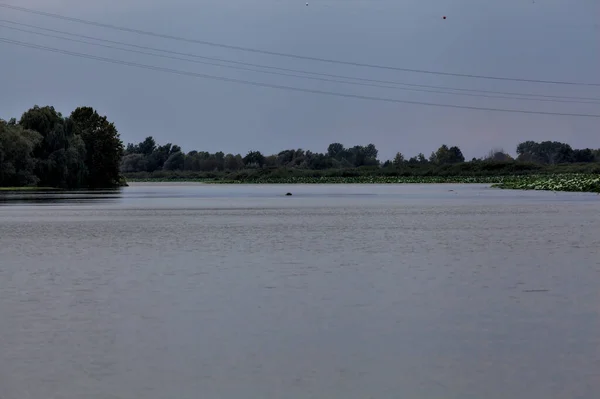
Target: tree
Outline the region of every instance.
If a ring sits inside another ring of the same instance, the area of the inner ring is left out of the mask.
[[[221,151],[217,152],[214,155],[216,161],[217,167],[218,170],[221,171],[225,169],[225,154]]]
[[[310,158],[307,165],[309,168],[317,170],[331,169],[340,166],[339,161],[336,160],[324,154],[313,154]]]
[[[124,155],[127,156],[133,154],[137,154],[141,153],[140,148],[139,150],[139,145],[135,145],[132,143],[128,143],[124,152]]]
[[[182,150],[180,146],[176,145],[172,145],[171,150],[171,154],[178,152],[182,152]]]
[[[345,150],[344,146],[340,143],[333,143],[329,145],[327,150],[327,154],[329,157],[339,159],[342,155]]]
[[[276,167],[277,165],[277,156],[273,154],[265,157],[265,161],[264,165],[269,168],[272,167]]]
[[[34,107],[23,113],[18,125],[27,130],[31,130],[37,132],[42,136],[42,140],[38,142],[34,149],[33,155],[36,159],[35,166],[35,173],[39,180],[39,184],[44,186],[61,187],[66,187],[69,173],[71,173],[68,168],[66,162],[67,161],[66,152],[69,146],[69,141],[72,135],[72,125],[64,119],[62,115],[50,106],[40,107],[36,104]]]
[[[250,151],[243,159],[244,164],[245,166],[254,167],[261,167],[263,166],[265,162],[265,158],[260,151]]]
[[[344,151],[342,154],[342,158],[348,161],[351,165],[355,167],[366,166],[374,166],[380,164],[376,157],[378,152],[374,145],[371,144],[365,147],[357,145]]]
[[[0,186],[23,186],[36,185],[40,179],[35,175],[35,167],[36,161],[33,156],[33,152],[36,147],[44,138],[38,133],[33,131],[23,130],[21,126],[16,125],[0,121]]]
[[[292,162],[294,158],[295,152],[294,150],[286,150],[279,152],[277,155],[277,165],[280,166],[286,166]]]
[[[484,160],[498,162],[505,162],[512,161],[513,159],[510,155],[506,153],[503,149],[499,148],[492,148],[484,158]]]
[[[403,155],[399,152],[396,154],[393,161],[392,162],[394,166],[398,167],[405,163],[405,159]]]
[[[409,164],[424,164],[429,163],[429,161],[425,156],[423,153],[419,153],[416,157],[411,157],[408,161]],[[432,152],[430,159],[435,159],[435,153]]]
[[[125,173],[138,172],[147,170],[147,159],[143,154],[139,153],[132,153],[123,157],[121,164],[121,171]]]
[[[437,157],[436,152],[433,152],[433,150],[429,157],[429,160],[428,161],[432,163],[437,163]]]
[[[164,164],[163,169],[166,170],[172,171],[177,170],[183,170],[185,162],[185,156],[182,151],[177,151],[179,152],[172,153],[169,157]]]
[[[447,161],[451,158],[450,151],[448,147],[448,146],[444,144],[435,152],[430,156],[430,162],[435,163],[441,164],[450,163]]]
[[[50,106],[40,107],[37,105],[22,114],[19,124],[24,129],[36,131],[44,137],[44,138],[64,124],[64,119],[60,113],[56,111],[54,107]]]
[[[119,184],[120,180],[120,166],[124,151],[123,145],[118,132],[114,124],[108,121],[105,116],[100,116],[97,111],[90,107],[80,107],[72,112],[70,119],[73,125],[73,131],[81,136],[85,144],[86,156],[86,164],[88,171],[88,187],[111,187]]]
[[[367,159],[366,154],[364,147],[357,145],[347,150],[345,158],[355,167],[359,167],[365,165]]]
[[[448,163],[461,163],[465,162],[465,158],[461,151],[459,147],[455,146],[452,147],[451,146],[449,150],[450,154],[450,159]]]
[[[587,163],[594,162],[595,158],[594,154],[592,150],[588,148],[584,149],[575,149],[573,152],[573,162],[582,163]]]
[[[236,171],[240,169],[244,166],[244,163],[240,155],[235,156],[232,154],[227,154],[224,159],[224,168],[227,170],[232,171]]]
[[[448,148],[448,146],[444,144],[430,157],[430,161],[434,163],[441,164],[448,164],[461,163],[465,161],[465,159],[460,149],[455,146]]]
[[[570,145],[564,143],[553,141],[546,141],[538,143],[533,141],[526,141],[519,144],[517,147],[518,160],[546,164],[554,164],[574,162],[575,156],[574,152]]]
[[[378,151],[375,146],[374,144],[368,144],[364,149],[365,154],[366,158],[372,160],[376,160],[378,155]]]
[[[151,155],[156,149],[156,143],[153,137],[149,136],[142,142],[137,145],[139,152],[147,156]]]

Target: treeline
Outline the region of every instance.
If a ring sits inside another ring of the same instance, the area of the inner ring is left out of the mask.
[[[158,145],[151,136],[138,144],[127,144],[121,168],[124,173],[166,171],[202,171],[206,172],[221,171],[238,171],[244,169],[273,168],[296,168],[321,170],[337,168],[349,168],[365,166],[380,166],[377,158],[378,152],[373,144],[348,148],[338,143],[331,144],[326,154],[296,149],[282,151],[275,155],[264,156],[260,151],[251,151],[244,155],[219,152],[213,153],[201,151],[192,151],[186,154],[182,152],[181,146],[169,144]]]
[[[0,186],[11,187],[34,186],[64,188],[106,188],[122,184],[120,169],[124,148],[116,128],[105,116],[101,116],[91,107],[80,107],[73,111],[69,117],[65,117],[50,106],[41,107],[35,106],[23,114],[18,121],[14,118],[8,121],[0,120]]]
[[[250,151],[245,155],[220,152],[212,153],[200,151],[183,152],[180,146],[169,143],[158,146],[153,137],[148,137],[143,141],[137,144],[131,143],[127,145],[121,167],[121,171],[126,174],[139,172],[174,171],[212,172],[235,171],[251,169],[275,168],[317,170],[342,169],[369,167],[387,167],[391,165],[410,164],[425,164],[429,163],[444,164],[460,163],[465,161],[462,151],[457,147],[442,146],[427,159],[422,153],[405,161],[403,154],[398,153],[393,161],[388,161],[382,164],[378,158],[378,151],[373,143],[363,146],[359,145],[347,148],[342,143],[333,143],[329,145],[326,152],[319,153],[301,149],[288,149],[275,154],[265,156],[259,151]]]
[[[216,173],[281,169],[290,170],[320,171],[358,169],[370,170],[372,174],[376,170],[410,170],[415,171],[448,170],[450,165],[464,165],[453,169],[473,170],[475,164],[494,164],[502,166],[507,172],[530,169],[534,170],[550,165],[600,162],[600,150],[584,149],[572,149],[569,144],[547,141],[539,143],[530,140],[517,145],[517,158],[515,159],[501,149],[494,149],[484,156],[467,162],[460,148],[455,146],[442,145],[428,157],[421,153],[408,159],[399,151],[393,159],[383,162],[378,159],[378,151],[374,144],[346,148],[342,143],[331,143],[325,153],[319,153],[297,149],[288,149],[272,155],[264,155],[258,151],[250,151],[245,155],[220,152],[212,153],[200,151],[183,152],[180,146],[171,144],[158,145],[151,136],[139,143],[127,145],[120,171],[129,176],[144,176],[159,175],[164,176],[170,173],[195,172]],[[487,165],[486,169],[499,169]]]
[[[540,143],[533,141],[526,141],[519,144],[516,149],[519,161],[531,162],[552,165],[574,163],[583,163],[600,162],[600,149],[573,149],[569,144],[553,141],[545,141]]]
[[[553,141],[536,142],[528,140],[517,145],[515,159],[501,149],[494,149],[484,156],[466,161],[460,147],[443,145],[427,157],[421,153],[409,158],[398,152],[393,159],[382,162],[378,157],[379,153],[374,144],[346,147],[340,143],[331,143],[323,153],[299,149],[287,149],[275,154],[265,155],[255,150],[244,155],[220,152],[192,151],[185,153],[180,146],[169,143],[159,146],[152,136],[141,142],[124,147],[115,125],[89,107],[79,107],[66,118],[50,106],[43,107],[35,106],[24,113],[19,120],[0,121],[0,186],[36,186],[70,188],[103,188],[124,184],[123,176],[130,178],[205,178],[241,180],[265,176],[281,177],[296,176],[357,176],[378,175],[401,176],[460,176],[521,174],[553,171],[587,173],[598,173],[600,166],[600,149],[573,149],[569,144]]]

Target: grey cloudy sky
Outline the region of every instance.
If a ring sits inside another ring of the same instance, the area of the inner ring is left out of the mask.
[[[467,157],[480,156],[492,147],[502,147],[512,153],[517,143],[526,139],[567,141],[576,147],[600,147],[600,119],[489,112],[370,101],[308,94],[177,75],[105,63],[0,43],[0,118],[17,117],[34,104],[54,106],[66,115],[79,105],[91,105],[115,122],[125,142],[137,142],[152,134],[159,143],[179,143],[184,149],[244,153],[254,148],[269,154],[289,147],[323,151],[331,141],[350,145],[374,143],[380,149],[380,158],[391,158],[397,150],[409,156],[422,152],[426,155],[443,143],[460,146]],[[595,0],[309,0],[308,8],[303,0],[112,0],[94,1],[72,0],[0,0],[4,3],[121,26],[239,46],[318,57],[407,68],[533,79],[600,83],[600,2]],[[458,88],[600,98],[600,87],[551,85],[475,79],[364,68],[272,56],[149,37],[30,14],[0,7],[0,19],[108,39],[206,56],[316,72],[416,84],[451,86]],[[558,103],[462,96],[360,86],[273,75],[160,58],[64,41],[0,27],[0,37],[105,57],[194,72],[303,88],[408,100],[483,107],[522,109],[555,112],[600,114],[599,104]]]

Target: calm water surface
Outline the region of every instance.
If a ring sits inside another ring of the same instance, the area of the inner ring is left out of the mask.
[[[325,186],[230,186],[161,184],[137,185],[116,192],[0,194],[0,399],[180,399],[215,398],[298,399],[315,398],[518,399],[597,398],[600,391],[600,196],[585,194],[501,191],[478,185]]]

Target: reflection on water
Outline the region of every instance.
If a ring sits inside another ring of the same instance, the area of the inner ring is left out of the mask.
[[[494,190],[478,185],[331,186],[159,185],[134,185],[115,192],[41,193],[42,203],[35,203],[34,193],[19,193],[0,204],[0,399],[46,398],[144,399],[250,398],[273,399],[337,398],[478,399],[596,399],[600,390],[600,253],[599,196],[583,194]]]
[[[122,196],[123,189],[120,188],[116,189],[90,190],[46,190],[6,191],[0,191],[0,204],[8,205],[27,204],[34,204],[38,205],[51,204],[75,204],[106,203],[117,202]]]
[[[448,204],[459,203],[466,201],[490,204],[527,203],[595,202],[599,200],[598,195],[590,193],[557,193],[490,189],[489,185],[475,184],[442,184],[368,185],[261,185],[249,184],[229,185],[194,183],[130,183],[130,187],[116,189],[59,191],[48,190],[40,191],[0,191],[0,204],[5,205],[53,205],[120,204],[126,206],[173,206],[177,207],[192,206],[208,206],[227,207],[231,199],[244,200],[241,207],[288,206],[317,206],[324,200],[337,200],[339,204],[351,204],[361,198],[365,199],[364,206],[374,206],[389,205],[402,201],[406,203],[436,203],[441,200]],[[294,194],[288,198],[285,194],[289,192]]]

